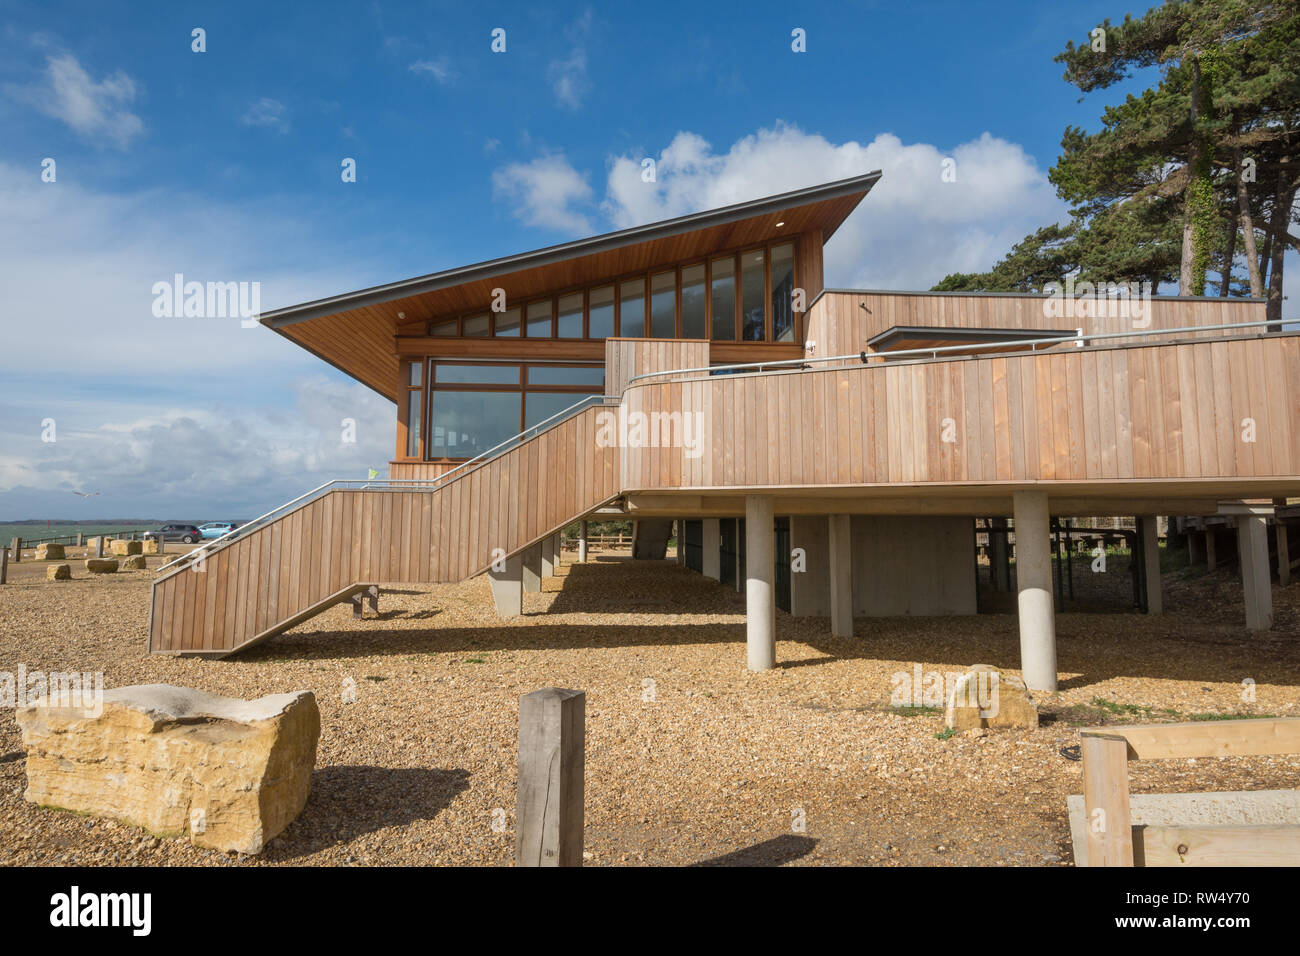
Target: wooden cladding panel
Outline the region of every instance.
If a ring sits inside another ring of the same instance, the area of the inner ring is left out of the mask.
[[[202,572],[186,569],[156,581],[152,595],[150,646],[155,651],[230,651],[356,583],[428,583],[460,580],[487,570],[498,547],[510,555],[617,495],[617,449],[596,446],[598,407],[585,411],[444,486],[424,490],[340,489],[328,492],[207,557]]]
[[[623,489],[845,485],[891,483],[1124,480],[1132,479],[1292,477],[1300,474],[1300,336],[1279,337],[1015,354],[929,363],[833,367],[807,371],[709,377],[633,386],[625,396],[628,413],[642,412],[650,423],[661,413],[704,413],[706,462],[693,461],[662,434],[649,439],[663,446],[625,449]]]
[[[606,394],[616,396],[622,394],[629,380],[635,376],[660,371],[707,367],[710,363],[710,342],[706,340],[679,340],[644,338],[611,338],[605,340],[606,358]]]
[[[867,340],[895,326],[910,326],[977,329],[983,328],[1069,331],[1083,327],[1085,336],[1135,330],[1134,319],[1116,316],[1096,317],[1050,317],[1045,314],[1043,296],[993,296],[937,294],[841,293],[829,292],[814,304],[807,317],[807,339],[816,343],[816,356],[853,355],[868,349]],[[1141,320],[1150,322],[1142,329],[1151,330],[1261,321],[1265,318],[1264,303],[1238,299],[1185,300],[1152,298]],[[1141,341],[1137,339],[1114,339],[1103,342],[1108,345]],[[1210,332],[1205,335],[1217,336],[1232,333]]]

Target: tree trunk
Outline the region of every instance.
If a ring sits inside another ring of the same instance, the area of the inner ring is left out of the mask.
[[[1276,327],[1269,325],[1267,331],[1281,331],[1284,256],[1287,246],[1286,237],[1289,226],[1296,190],[1292,181],[1289,157],[1283,157],[1280,163],[1270,222],[1271,258],[1266,309],[1266,320],[1271,323],[1279,323]]]
[[[1239,147],[1235,152],[1236,182],[1240,227],[1247,266],[1250,295],[1257,298],[1263,296],[1263,287],[1254,232],[1253,221],[1250,210],[1247,187],[1242,177],[1242,151]]]
[[[1221,270],[1221,277],[1219,293],[1219,297],[1226,297],[1230,294],[1237,233],[1236,217],[1229,217],[1229,231],[1228,244],[1225,251],[1223,263]]]

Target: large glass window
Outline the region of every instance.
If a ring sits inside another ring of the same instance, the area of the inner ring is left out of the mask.
[[[559,297],[557,336],[561,338],[581,338],[583,334],[583,293],[580,292]]]
[[[485,336],[489,334],[490,330],[490,316],[487,312],[479,315],[467,316],[463,321],[463,330],[462,334],[465,336]]]
[[[711,338],[717,340],[735,340],[736,336],[735,310],[736,306],[735,257],[729,257],[714,259],[711,263],[711,297],[712,323]]]
[[[501,337],[517,337],[521,334],[522,308],[515,306],[496,314],[494,335]]]
[[[782,244],[771,248],[771,300],[772,334],[774,341],[785,342],[794,341],[794,314],[792,306],[792,299],[794,287],[794,244]]]
[[[534,302],[527,304],[527,336],[533,338],[548,338],[552,336],[553,302],[549,300]]]
[[[527,372],[527,386],[603,386],[605,375],[604,366],[529,365]]]
[[[619,283],[620,306],[619,311],[619,336],[624,337],[645,337],[645,280],[638,278]]]
[[[706,325],[706,303],[705,266],[701,264],[683,267],[681,271],[681,297],[682,331],[683,337],[700,339],[709,337]]]
[[[674,338],[676,334],[676,272],[665,272],[652,275],[650,282],[650,337],[661,338]]]
[[[438,322],[432,325],[430,329],[430,334],[434,336],[455,336],[459,335],[459,319],[451,319]]]
[[[472,458],[516,435],[520,430],[520,414],[522,394],[518,392],[436,390],[432,393],[430,428],[430,458]]]
[[[527,392],[525,396],[525,429],[530,428],[584,400],[584,394],[569,392]]]
[[[436,385],[453,384],[477,384],[481,385],[500,384],[518,385],[520,381],[520,370],[518,365],[449,364],[440,362],[435,367],[435,381]]]
[[[746,252],[741,255],[741,338],[745,341],[762,341],[765,337],[765,308],[764,295],[766,250],[759,249]]]
[[[614,306],[615,296],[614,286],[610,285],[592,289],[588,296],[588,337],[593,338],[606,338],[615,336]]]

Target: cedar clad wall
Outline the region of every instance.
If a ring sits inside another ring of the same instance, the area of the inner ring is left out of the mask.
[[[1086,336],[1137,329],[1150,330],[1263,321],[1266,313],[1263,301],[1236,299],[1188,299],[1154,298],[1147,301],[1140,321],[1150,323],[1138,327],[1133,318],[1116,316],[1099,317],[1049,316],[1045,313],[1045,296],[1012,295],[864,293],[829,291],[809,309],[806,340],[816,343],[815,357],[854,355],[867,348],[866,341],[895,326],[915,326],[949,328],[1021,328],[1031,330],[1062,330],[1067,334],[1082,327]],[[1216,337],[1233,334],[1229,331],[1204,333]],[[1118,344],[1135,340],[1113,339],[1102,344]]]
[[[618,490],[618,449],[597,446],[597,412],[593,407],[436,490],[412,491],[341,489],[328,492],[208,556],[202,572],[183,568],[153,583],[149,643],[151,651],[230,651],[355,583],[423,583],[459,581],[488,569],[498,547],[509,556],[614,497]]]
[[[675,340],[636,338],[606,338],[606,374],[605,395],[621,396],[630,378],[650,372],[691,368],[706,368],[710,363],[710,342],[706,340]]]
[[[1079,349],[933,362],[839,366],[812,371],[705,377],[630,387],[625,398],[629,413],[700,412],[707,454],[693,460],[682,447],[638,447],[625,450],[623,490],[905,483],[1039,482],[1118,479],[1292,477],[1300,475],[1300,337],[1276,336],[1211,342]],[[1255,442],[1243,441],[1243,419],[1254,420]],[[951,420],[950,441],[943,440],[945,418]]]

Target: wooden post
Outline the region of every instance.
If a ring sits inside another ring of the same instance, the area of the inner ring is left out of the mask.
[[[1287,526],[1281,516],[1276,516],[1275,530],[1276,548],[1278,567],[1278,582],[1280,587],[1287,587],[1290,583],[1290,558]],[[1274,502],[1275,509],[1286,507],[1286,498],[1276,498]]]
[[[1112,737],[1083,734],[1081,740],[1084,786],[1085,824],[1089,867],[1112,866],[1133,867],[1134,861],[1127,767],[1128,757],[1128,742],[1121,736]]]
[[[8,550],[4,548],[0,548],[0,586],[7,583],[8,554]]]
[[[105,536],[101,535],[96,538],[96,558],[104,558]]]
[[[516,866],[581,866],[583,861],[585,692],[548,687],[520,697],[516,821]]]
[[[78,532],[77,537],[77,541],[76,543],[78,547],[83,547],[85,543],[84,536],[84,532]]]
[[[21,537],[14,537],[12,540],[12,561],[16,564],[21,562],[21,555],[22,541]]]
[[[1207,572],[1211,572],[1215,570],[1217,566],[1216,547],[1216,529],[1212,526],[1208,526],[1205,531],[1205,549]]]

